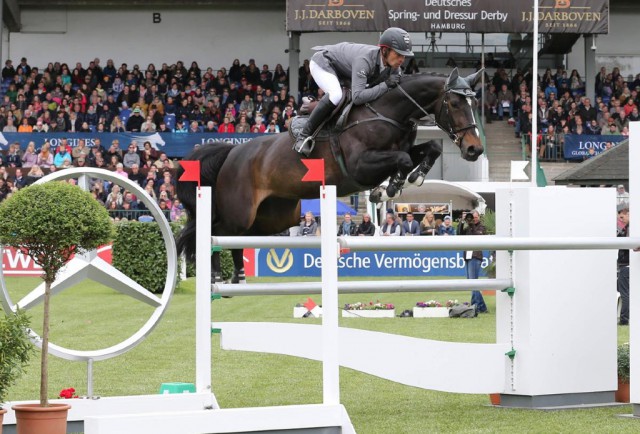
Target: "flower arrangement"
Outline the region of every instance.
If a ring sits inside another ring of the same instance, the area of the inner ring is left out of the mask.
[[[75,393],[75,389],[72,387],[70,388],[61,390],[58,397],[66,399],[79,398]]]
[[[439,302],[435,300],[428,300],[430,301],[420,302],[416,303],[416,307],[426,308],[433,307],[443,307],[443,305]]]
[[[351,304],[345,304],[344,309],[347,310],[391,310],[395,309],[395,305],[388,303],[382,303],[378,301],[374,302],[370,301],[372,302],[366,303],[359,302]]]
[[[451,308],[460,304],[461,303],[457,300],[447,300],[445,304],[444,305],[438,301],[434,300],[431,300],[423,302],[418,302],[416,303],[416,307],[424,308],[437,307],[442,307]]]

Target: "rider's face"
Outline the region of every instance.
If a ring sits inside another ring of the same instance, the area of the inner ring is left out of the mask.
[[[405,60],[405,56],[397,53],[397,52],[392,49],[389,49],[387,55],[386,60],[387,66],[389,66],[394,69],[398,68],[403,64]]]

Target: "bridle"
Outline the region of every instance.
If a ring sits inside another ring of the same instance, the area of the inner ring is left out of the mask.
[[[470,87],[460,87],[452,88],[445,84],[445,89],[438,116],[435,117],[435,122],[438,127],[447,133],[450,138],[456,146],[460,147],[461,142],[468,130],[478,128],[472,108],[471,98],[475,98],[475,94]],[[464,97],[469,105],[471,110],[472,122],[463,128],[454,129],[449,108],[449,98],[451,93],[455,93]],[[397,86],[405,96],[408,99],[426,115],[430,115],[424,107],[420,105],[417,101],[409,95],[399,83]],[[442,117],[443,110],[445,111],[446,127],[442,125],[439,121]]]

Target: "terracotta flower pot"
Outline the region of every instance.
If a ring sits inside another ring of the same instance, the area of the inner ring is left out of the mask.
[[[496,406],[501,404],[501,395],[498,393],[494,393],[496,394],[491,394],[489,395],[491,404]]]
[[[615,401],[618,402],[629,403],[630,401],[630,385],[628,382],[624,383],[619,380],[618,383],[618,389],[615,393]]]
[[[0,407],[0,434],[2,434],[3,428],[3,417],[6,412],[7,414],[7,410],[4,409]]]
[[[20,404],[12,407],[16,415],[16,429],[17,434],[66,434],[67,422],[67,414],[71,406],[66,404],[52,404],[48,407],[42,407],[38,404]]]

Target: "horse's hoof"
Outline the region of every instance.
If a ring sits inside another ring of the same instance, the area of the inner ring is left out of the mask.
[[[382,194],[383,190],[379,187],[376,187],[376,188],[372,190],[369,196],[369,201],[372,203],[380,204],[382,201]]]
[[[414,172],[408,177],[408,182],[419,187],[420,186],[424,183],[424,179],[425,179],[423,174],[419,172]]]
[[[397,192],[396,188],[393,184],[389,184],[387,187],[387,196],[392,197],[394,197],[395,196]]]

